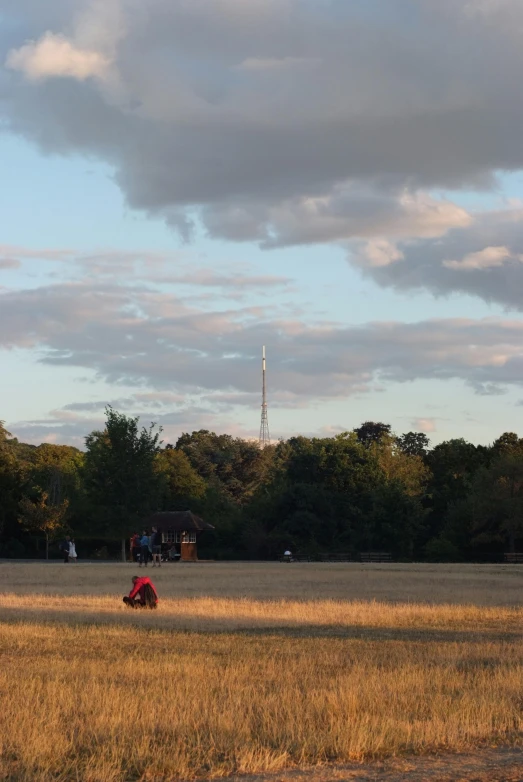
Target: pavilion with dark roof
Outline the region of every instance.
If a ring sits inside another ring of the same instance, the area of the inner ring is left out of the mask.
[[[174,545],[180,556],[180,561],[198,561],[197,544],[199,536],[203,532],[216,529],[213,526],[188,510],[185,511],[156,512],[147,519],[146,525],[149,530],[154,526],[162,535],[162,544],[168,544],[170,548]]]

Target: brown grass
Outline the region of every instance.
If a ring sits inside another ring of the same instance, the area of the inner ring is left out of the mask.
[[[523,609],[510,601],[500,606],[435,604],[437,593],[430,602],[408,603],[336,598],[341,568],[309,570],[310,575],[329,583],[323,591],[329,599],[312,600],[289,582],[263,600],[233,595],[230,583],[225,597],[182,593],[183,578],[201,579],[211,591],[207,566],[165,568],[154,574],[162,595],[172,590],[157,612],[131,612],[119,602],[132,572],[124,566],[9,566],[17,588],[4,576],[4,593],[0,593],[0,700],[0,779],[25,782],[51,780],[97,782],[173,779],[280,770],[291,766],[425,752],[439,748],[464,749],[487,743],[519,743],[522,737]],[[225,571],[247,581],[250,566],[223,566]],[[299,571],[280,570],[283,578],[293,579]],[[403,573],[403,589],[412,587]]]

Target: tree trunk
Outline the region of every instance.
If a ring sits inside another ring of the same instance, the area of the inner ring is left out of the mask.
[[[126,539],[124,538],[122,538],[122,562],[126,562]]]
[[[508,534],[509,550],[513,555],[516,551],[516,536],[515,532],[516,522],[511,519],[510,518],[508,528]]]
[[[46,560],[50,559],[49,558],[49,537],[47,533],[45,537],[46,543]]]

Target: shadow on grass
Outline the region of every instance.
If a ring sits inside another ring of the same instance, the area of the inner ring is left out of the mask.
[[[372,627],[361,625],[325,625],[303,624],[287,621],[280,624],[253,619],[247,627],[244,621],[235,623],[233,619],[229,620],[197,617],[162,615],[160,611],[134,611],[124,608],[101,612],[75,611],[52,606],[44,609],[28,607],[7,607],[2,608],[1,624],[55,624],[73,627],[94,626],[129,628],[148,632],[241,635],[248,637],[279,636],[288,638],[349,639],[370,641],[467,643],[504,642],[512,643],[522,641],[522,634],[515,629],[503,631],[498,629],[486,630],[461,630],[424,627],[420,628]]]

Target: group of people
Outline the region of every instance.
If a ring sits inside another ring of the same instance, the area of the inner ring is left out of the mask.
[[[64,563],[68,563],[70,562],[77,563],[77,555],[75,543],[75,539],[67,535],[60,545],[60,550],[62,554],[64,559]]]
[[[132,559],[139,564],[139,567],[147,567],[149,561],[152,561],[152,566],[161,566],[162,544],[162,534],[158,531],[156,527],[152,527],[151,532],[143,531],[142,535],[137,533],[132,537],[131,546]]]

